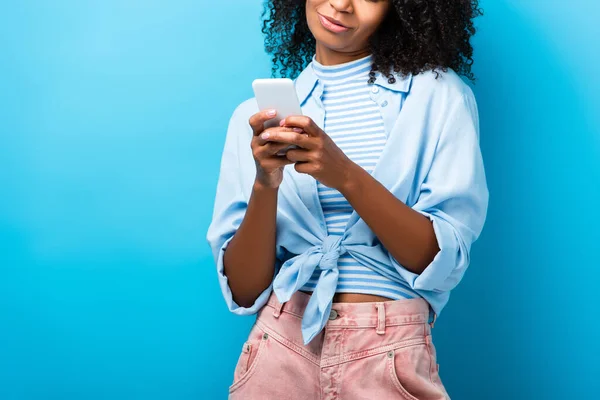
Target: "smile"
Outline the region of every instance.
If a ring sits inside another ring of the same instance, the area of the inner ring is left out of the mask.
[[[350,28],[340,25],[323,16],[320,14],[318,14],[319,19],[323,27],[328,30],[335,33],[340,33],[348,31]]]

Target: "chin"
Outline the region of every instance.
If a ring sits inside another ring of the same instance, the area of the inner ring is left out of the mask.
[[[325,47],[331,50],[338,51],[346,51],[350,48],[348,40],[341,40],[334,34],[321,28],[321,29],[317,31],[313,31],[313,35],[316,41]]]
[[[344,51],[348,51],[348,46],[344,43],[339,42],[339,41],[323,39],[324,38],[318,38],[317,41],[321,43],[321,45],[327,48],[328,49],[340,52]]]

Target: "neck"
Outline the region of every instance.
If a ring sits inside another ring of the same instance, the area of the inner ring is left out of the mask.
[[[328,66],[341,64],[353,61],[367,56],[371,53],[369,49],[365,49],[359,50],[352,52],[339,52],[328,48],[317,42],[316,49],[315,58],[321,65]]]

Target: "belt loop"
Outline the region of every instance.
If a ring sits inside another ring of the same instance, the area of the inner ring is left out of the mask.
[[[386,326],[385,321],[385,307],[384,303],[381,302],[376,304],[376,306],[378,313],[378,319],[377,323],[376,332],[377,334],[381,335],[385,334],[385,330]]]
[[[281,303],[278,301],[273,305],[275,309],[273,312],[273,316],[278,319],[281,314],[282,309],[285,303]]]

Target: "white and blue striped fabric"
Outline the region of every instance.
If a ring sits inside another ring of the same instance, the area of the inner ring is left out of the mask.
[[[382,116],[376,104],[370,97],[371,87],[367,84],[372,61],[372,55],[363,58],[346,63],[332,66],[325,66],[317,62],[314,56],[312,64],[314,71],[324,88],[322,99],[325,111],[324,130],[343,151],[348,157],[371,174],[386,143],[387,137]],[[339,277],[336,292],[372,294],[387,297],[395,300],[408,298],[420,297],[407,284],[403,284],[401,279],[390,279],[362,265],[347,253],[341,256],[338,261]],[[340,192],[317,182],[318,192],[329,235],[343,235],[347,223],[353,211],[352,207]],[[313,291],[322,272],[317,266],[311,278],[300,290]],[[390,268],[390,272],[395,278],[398,274],[394,268]]]

